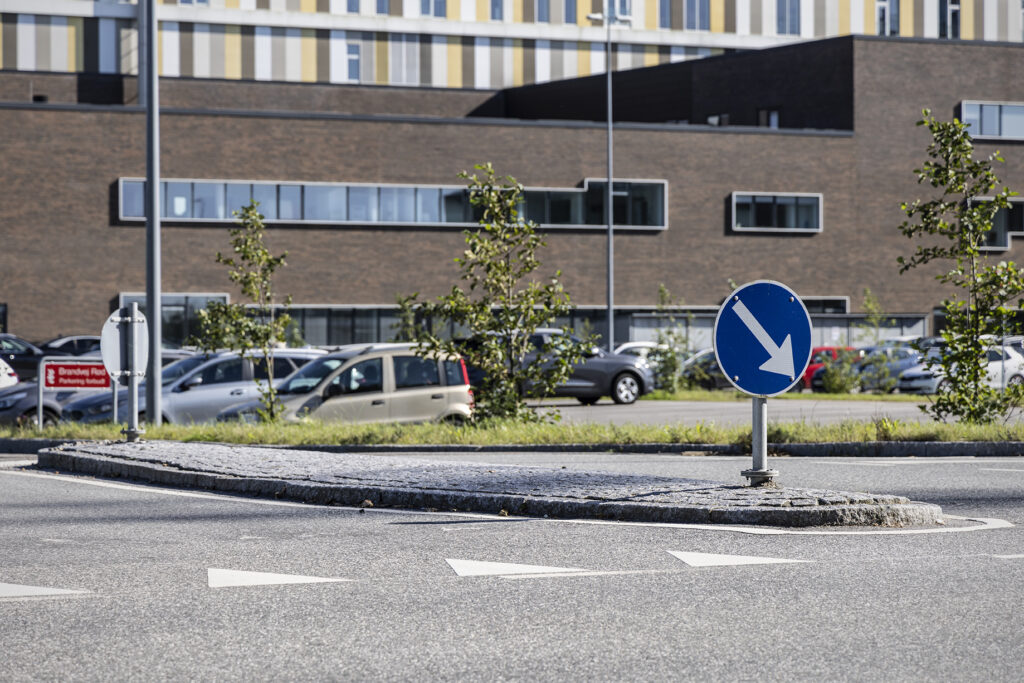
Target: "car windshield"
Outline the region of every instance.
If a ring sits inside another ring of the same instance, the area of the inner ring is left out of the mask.
[[[178,379],[209,359],[207,355],[200,354],[193,356],[187,357],[172,363],[164,367],[161,374],[161,382],[162,386],[166,386]]]
[[[321,358],[307,364],[289,378],[278,390],[278,394],[299,394],[309,392],[329,374],[343,365],[348,359],[333,357],[331,358]]]

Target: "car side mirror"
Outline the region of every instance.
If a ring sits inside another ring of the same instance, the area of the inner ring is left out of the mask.
[[[203,383],[203,379],[202,375],[197,375],[192,377],[187,380],[181,385],[181,390],[186,391],[202,384]]]
[[[600,348],[596,346],[592,346],[585,351],[584,355],[589,358],[596,357],[594,356],[599,356],[601,352]]]
[[[336,383],[330,383],[324,391],[323,395],[323,399],[326,400],[342,395],[344,393],[343,388],[340,384]]]

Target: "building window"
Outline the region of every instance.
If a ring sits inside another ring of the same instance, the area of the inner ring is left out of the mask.
[[[782,35],[800,35],[800,0],[777,0],[777,34]]]
[[[632,14],[632,0],[617,0],[617,6],[615,5],[613,0],[613,8],[615,11],[615,16],[620,17],[630,17]]]
[[[360,75],[360,46],[356,43],[347,43],[348,79],[358,83]]]
[[[4,333],[7,332],[7,315],[8,305],[5,303],[0,303],[0,333]]]
[[[348,13],[355,14],[359,14],[359,0],[347,0],[347,6],[346,8]]]
[[[794,232],[820,232],[822,228],[822,195],[810,193],[791,193],[783,194],[752,192],[733,192],[732,197],[733,229],[737,231]]]
[[[161,296],[162,335],[165,342],[183,344],[191,337],[199,332],[198,312],[206,308],[210,302],[229,303],[229,295],[225,293],[185,293],[163,292]],[[118,298],[118,307],[128,306],[133,302],[138,304],[140,312],[147,316],[146,294],[137,292],[120,292]]]
[[[961,103],[961,119],[969,128],[968,132],[975,138],[995,138],[1024,140],[1024,103],[993,103],[965,101]]]
[[[390,0],[376,0],[376,10],[378,15],[388,15],[390,10]]]
[[[1005,209],[999,209],[993,219],[992,229],[986,235],[981,249],[991,251],[1003,251],[1009,249],[1012,236],[1024,236],[1024,201],[1011,201],[1009,208]]]
[[[671,27],[671,0],[659,0],[658,7],[658,14],[659,28],[670,29]]]
[[[430,16],[443,18],[446,17],[446,0],[421,0],[421,15],[425,17],[430,17]]]
[[[774,129],[779,129],[779,111],[774,109],[760,109],[758,112],[758,127],[766,127]]]
[[[939,5],[939,38],[960,39],[960,3],[956,0],[940,0]]]
[[[900,0],[877,0],[876,7],[876,25],[877,35],[882,36],[899,36],[900,10]]]
[[[564,7],[564,22],[567,24],[575,24],[577,21],[577,9],[576,0],[565,0]]]
[[[550,23],[550,0],[536,0],[536,21],[539,23]]]
[[[255,199],[267,223],[302,224],[353,224],[380,223],[388,225],[472,225],[480,219],[479,211],[471,205],[466,187],[308,183],[252,183],[240,181],[167,180],[161,183],[165,198],[163,209],[164,218],[171,223],[225,223],[234,221],[233,212]],[[525,189],[521,209],[524,217],[546,227],[585,229],[604,225],[605,181],[585,179],[581,187],[558,189]],[[667,228],[667,183],[663,181],[623,181],[615,183],[613,194],[614,223],[624,229],[662,230]],[[119,220],[133,222],[144,222],[143,179],[121,178]]]
[[[503,8],[504,0],[491,0],[490,5],[490,10],[491,19],[497,21],[503,20]]]
[[[710,30],[710,0],[686,0],[685,9],[685,28],[688,30]]]

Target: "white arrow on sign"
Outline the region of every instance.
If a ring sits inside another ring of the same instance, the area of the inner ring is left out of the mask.
[[[745,305],[738,299],[732,308],[753,335],[769,354],[770,358],[761,365],[758,369],[792,378],[795,374],[795,364],[792,349],[791,335],[787,335],[781,346],[777,346],[772,338]]]

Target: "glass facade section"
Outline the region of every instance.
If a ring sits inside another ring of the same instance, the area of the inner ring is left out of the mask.
[[[164,198],[164,218],[171,222],[234,222],[233,213],[254,200],[258,202],[258,209],[268,222],[297,223],[307,222],[357,224],[474,224],[482,217],[479,208],[472,206],[467,189],[439,186],[426,186],[262,183],[169,180],[162,183]],[[607,225],[604,210],[606,181],[587,180],[578,188],[525,189],[520,210],[522,217],[545,227],[587,228]],[[613,216],[615,225],[622,228],[663,229],[667,227],[666,203],[667,185],[664,181],[615,181],[613,195]],[[143,180],[125,178],[120,181],[120,220],[144,220]]]
[[[985,236],[983,248],[987,250],[1007,250],[1010,246],[1010,234],[1024,235],[1024,202],[1011,202],[1009,209],[1001,209],[994,215],[992,228]]]
[[[821,216],[822,197],[819,195],[733,193],[733,229],[739,231],[798,231],[817,232],[822,229]]]
[[[986,103],[965,101],[960,106],[960,117],[962,122],[969,126],[969,131],[973,137],[994,137],[1016,139],[1024,139],[1024,104],[1008,103]]]
[[[800,35],[800,0],[777,0],[777,33],[780,35]]]

